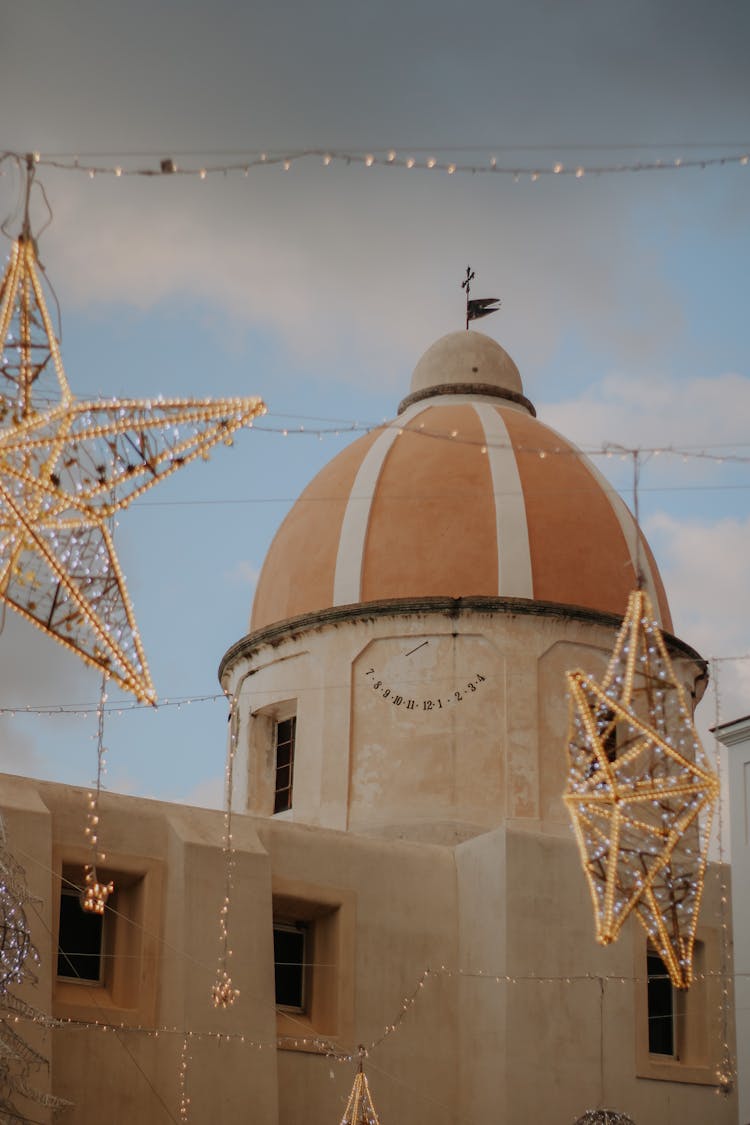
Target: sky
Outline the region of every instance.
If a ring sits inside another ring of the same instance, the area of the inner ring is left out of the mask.
[[[701,705],[702,727],[750,713],[750,660],[750,605],[745,561],[750,553],[750,377],[746,277],[750,246],[750,164],[674,168],[674,162],[736,157],[749,150],[748,5],[738,2],[479,2],[468,8],[437,1],[317,4],[141,1],[112,6],[80,0],[27,0],[0,13],[0,151],[41,153],[38,171],[53,213],[38,250],[60,305],[65,370],[76,396],[262,395],[270,410],[263,423],[158,487],[122,515],[115,537],[161,706],[140,709],[112,688],[105,730],[109,788],[142,796],[220,805],[228,713],[216,680],[220,658],[246,631],[254,585],[271,538],[290,505],[315,472],[352,439],[347,429],[392,418],[420,355],[436,338],[463,325],[461,279],[469,262],[476,272],[475,294],[501,297],[502,311],[480,325],[514,357],[539,417],[590,451],[610,444],[668,451],[642,457],[640,514],[666,583],[678,635],[717,662],[719,689]],[[97,675],[9,612],[0,633],[0,769],[87,786],[95,770]],[[396,158],[527,170],[517,175],[364,164],[364,153]],[[360,156],[325,164],[319,155],[225,174],[211,167],[310,149]],[[17,230],[19,175],[7,160],[0,181],[0,218]],[[631,460],[597,455],[596,462],[631,502]],[[169,157],[195,176],[128,176]],[[670,168],[597,175],[591,168],[659,161]],[[54,169],[78,156],[80,164],[124,170],[121,176]],[[556,164],[587,169],[584,175],[528,175]],[[38,196],[31,216],[38,230],[48,217]]]

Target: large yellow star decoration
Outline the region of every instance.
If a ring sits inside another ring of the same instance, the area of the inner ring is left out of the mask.
[[[359,1066],[344,1114],[339,1125],[379,1125],[379,1120],[372,1099],[367,1078],[364,1072],[362,1059],[360,1055]]]
[[[634,912],[660,954],[674,986],[687,989],[692,981],[693,947],[703,887],[712,816],[719,793],[719,781],[700,743],[684,688],[678,680],[647,594],[640,590],[633,593],[602,683],[581,671],[567,673],[570,701],[566,803],[572,820],[594,908],[597,940],[602,944],[613,943],[630,912]]]
[[[119,399],[77,402],[70,391],[40,278],[35,243],[27,231],[15,241],[0,287],[0,598],[43,631],[105,673],[142,702],[155,702],[155,693],[109,526],[115,513],[194,458],[205,457],[217,442],[232,443],[232,434],[266,409],[257,397],[216,400],[141,400]]]

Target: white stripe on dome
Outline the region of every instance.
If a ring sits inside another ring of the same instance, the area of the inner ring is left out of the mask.
[[[533,598],[533,580],[527,519],[522,487],[511,439],[497,406],[474,402],[474,408],[484,431],[495,505],[498,567],[498,596]]]
[[[646,547],[642,541],[639,543],[637,525],[631,511],[611,484],[594,464],[584,457],[585,463],[608,497],[622,530],[633,565],[633,586],[635,590],[638,564],[642,573],[644,587],[651,601],[657,619],[660,623],[662,618],[660,597]]]
[[[613,486],[590,459],[578,450],[578,455],[582,463],[592,475],[609,501],[623,533],[632,564],[632,583],[635,590],[637,583],[636,575],[639,563],[643,579],[644,587],[651,601],[657,620],[661,623],[662,614],[658,589],[647,551],[643,543],[638,541],[638,530],[634,516]],[[561,441],[569,444],[562,436]]]
[[[372,504],[378,480],[388,453],[400,430],[410,421],[424,411],[425,405],[422,401],[408,408],[379,435],[364,457],[353,483],[342,523],[337,553],[333,593],[333,605],[346,605],[359,602],[361,598],[362,571],[366,538]]]

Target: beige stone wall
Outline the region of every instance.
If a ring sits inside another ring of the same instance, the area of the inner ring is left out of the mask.
[[[645,941],[633,919],[616,945],[604,950],[594,943],[589,897],[571,838],[516,827],[495,829],[450,846],[341,832],[272,818],[236,818],[236,865],[230,924],[234,954],[232,976],[242,995],[230,1011],[215,1012],[209,998],[216,965],[218,908],[223,894],[222,815],[108,794],[103,799],[101,831],[113,872],[140,869],[154,893],[136,927],[140,936],[139,970],[126,978],[136,992],[116,1010],[109,988],[78,988],[89,995],[78,1006],[90,1018],[133,1025],[151,1002],[154,1028],[235,1032],[246,1041],[218,1044],[193,1037],[188,1078],[193,1122],[330,1125],[340,1119],[354,1068],[315,1053],[305,1041],[322,1034],[340,1052],[377,1039],[402,1014],[402,1003],[426,968],[461,969],[465,976],[430,976],[395,1030],[373,1050],[366,1065],[381,1121],[455,1125],[468,1120],[563,1125],[600,1100],[631,1113],[638,1125],[734,1125],[737,1102],[718,1098],[711,1083],[719,1009],[715,993],[689,1018],[707,1021],[705,1064],[660,1078],[639,1077],[638,1049],[646,1030],[634,978],[645,956]],[[159,1125],[177,1119],[180,1034],[70,1028],[37,1035],[51,1062],[51,1089],[76,1101],[70,1122],[98,1125],[104,1112],[113,1125]],[[66,1009],[55,980],[54,937],[61,863],[78,859],[84,819],[83,790],[5,777],[0,780],[10,839],[45,907],[32,920],[42,959],[40,986],[25,993],[36,1006],[62,1014]],[[321,929],[313,970],[318,999],[309,1013],[276,1015],[273,991],[272,911],[274,899]],[[709,939],[720,929],[715,872],[710,873],[702,912],[702,934]],[[559,978],[540,985],[529,976]]]
[[[466,974],[459,983],[461,1119],[508,1122],[570,1123],[586,1109],[604,1105],[629,1113],[638,1125],[737,1122],[737,1097],[719,1098],[715,1085],[715,1064],[722,1055],[719,981],[695,985],[688,996],[689,1008],[678,1032],[683,1049],[688,1039],[701,1039],[700,1049],[689,1058],[649,1069],[644,980],[646,947],[645,933],[634,918],[628,920],[616,945],[605,948],[596,945],[589,897],[573,842],[527,832],[498,830],[467,841],[456,849],[459,919],[459,965]],[[711,953],[701,966],[710,971],[719,969],[722,922],[718,868],[709,868],[699,936]]]
[[[84,790],[3,776],[0,782],[0,807],[6,817],[10,848],[25,868],[29,886],[44,900],[40,913],[29,912],[33,937],[42,959],[39,987],[22,991],[34,1006],[66,1021],[63,1028],[46,1033],[23,1024],[20,1030],[31,1041],[38,1036],[51,1063],[51,1091],[76,1103],[66,1120],[86,1125],[106,1119],[114,1125],[160,1125],[177,1119],[178,1096],[177,1077],[183,1030],[232,1032],[275,1043],[269,862],[249,821],[237,825],[237,923],[233,936],[236,981],[243,993],[244,1007],[216,1013],[209,999],[216,966],[219,903],[223,894],[222,817],[217,813],[104,794],[101,803],[101,840],[109,858],[101,872],[116,879],[113,912],[104,920],[109,932],[102,986],[56,982],[56,944],[62,871],[79,870],[87,855],[81,847],[86,807]],[[192,1120],[234,1123],[252,1098],[262,1121],[277,1121],[277,1090],[274,1049],[258,1054],[233,1043],[220,1045],[195,1039],[191,1045]],[[115,1032],[90,1029],[94,1022],[115,1026]],[[137,1029],[163,1029],[156,1038]],[[30,1115],[44,1121],[35,1105]]]

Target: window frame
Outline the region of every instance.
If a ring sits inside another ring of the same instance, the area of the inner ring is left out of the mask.
[[[323,1038],[333,1042],[349,1043],[354,1033],[354,972],[356,909],[356,893],[352,890],[318,886],[275,876],[272,885],[273,907],[273,924],[304,924],[307,928],[304,1009],[300,1012],[276,1004],[277,1040],[279,1049],[318,1052],[317,1046],[306,1040]]]
[[[109,852],[107,862],[96,869],[101,880],[114,882],[115,888],[106,905],[103,920],[103,969],[100,982],[85,982],[52,973],[52,1014],[59,1018],[89,1021],[115,1020],[127,1026],[152,1025],[156,1020],[161,953],[164,870],[162,861]],[[54,905],[53,932],[54,950],[59,950],[60,902],[64,888],[82,885],[84,866],[90,862],[90,850],[83,848],[54,848],[53,853],[53,876],[51,901]]]
[[[299,720],[298,701],[296,697],[286,697],[261,706],[251,713],[246,739],[248,757],[246,780],[242,789],[244,809],[250,814],[282,820],[294,820],[293,807],[274,813],[276,799],[276,777],[277,733],[278,726],[291,718],[295,718],[295,774],[297,764],[296,755]],[[294,804],[294,777],[292,777],[291,800]]]
[[[669,977],[667,968],[657,950],[648,942],[646,953],[647,981],[648,1048],[649,1056],[664,1060],[679,1060],[679,1036],[678,1032],[679,1016],[678,992],[674,987]],[[669,1021],[669,1038],[671,1046],[669,1051],[654,1050],[652,1044],[654,1037],[652,1023],[654,1019],[664,1019]],[[669,1010],[668,1014],[652,1010],[659,1004],[653,986],[669,994]]]
[[[722,1049],[716,1020],[710,1016],[719,1010],[721,999],[721,982],[712,970],[719,967],[719,932],[716,928],[698,926],[694,949],[694,981],[689,990],[672,989],[673,1013],[673,1055],[665,1055],[649,1051],[648,955],[658,954],[644,932],[634,933],[634,957],[636,1037],[636,1077],[667,1081],[717,1086],[716,1070]]]
[[[296,747],[297,715],[296,711],[282,718],[277,716],[274,721],[274,800],[273,815],[291,811],[293,807],[294,772]],[[279,750],[288,748],[289,761],[279,764]],[[281,786],[279,782],[280,773],[285,770],[289,771],[288,784]],[[289,737],[282,743],[280,739],[281,730],[288,724],[290,725]],[[286,803],[280,803],[280,798],[283,794],[287,794]]]
[[[72,984],[78,987],[100,988],[104,983],[106,970],[106,947],[108,932],[106,915],[85,912],[81,906],[84,878],[81,874],[81,885],[70,885],[64,875],[59,900],[57,940],[57,957],[56,980]],[[61,934],[63,915],[62,904],[67,898],[75,901],[81,916],[81,922],[90,927],[97,925],[99,929],[98,972],[96,978],[71,975],[60,972],[60,958],[65,957],[79,957],[83,954],[63,949]]]
[[[277,931],[302,934],[302,959],[300,963],[300,1005],[281,1003],[278,998],[278,990],[275,983],[275,1001],[277,1010],[299,1014],[304,1014],[309,1004],[311,992],[311,985],[310,976],[314,958],[313,948],[314,926],[309,922],[282,918],[274,912],[273,921],[274,945],[274,960],[275,978],[278,974],[278,963],[276,959],[276,949],[275,936]]]

